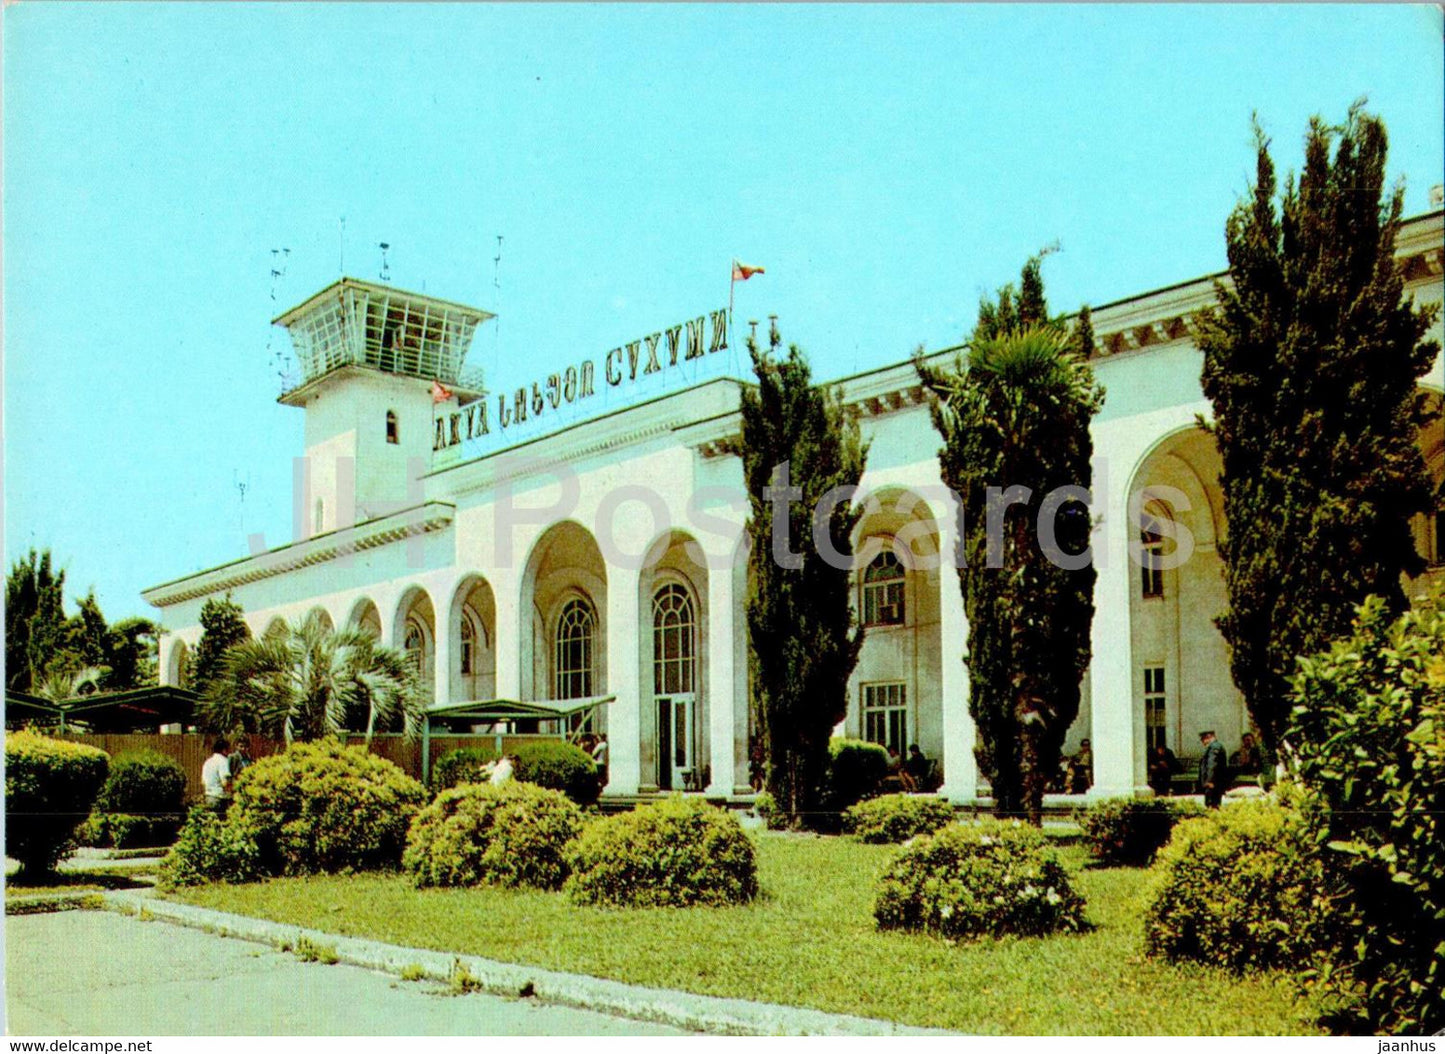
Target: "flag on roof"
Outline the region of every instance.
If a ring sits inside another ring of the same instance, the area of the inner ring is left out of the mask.
[[[732,281],[744,281],[756,274],[765,274],[765,268],[761,266],[756,266],[744,264],[735,260],[733,264],[732,277]]]
[[[434,405],[447,401],[453,397],[453,391],[434,379],[431,388],[431,394]]]

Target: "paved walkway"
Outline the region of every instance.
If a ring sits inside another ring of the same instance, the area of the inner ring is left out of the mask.
[[[477,993],[454,997],[434,983],[402,982],[391,976],[351,966],[310,964],[250,942],[224,938],[161,922],[146,922],[102,910],[5,918],[7,1030],[12,1035],[44,1034],[113,1036],[232,1035],[681,1035],[677,1029],[587,1011]]]

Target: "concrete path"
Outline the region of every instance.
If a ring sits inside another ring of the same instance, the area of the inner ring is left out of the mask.
[[[306,963],[251,942],[229,939],[161,922],[147,922],[104,911],[73,911],[6,918],[6,1030],[13,1035],[171,1036],[248,1035],[681,1035],[680,1030],[584,1010],[476,993],[458,997],[430,982],[402,982],[391,976],[352,966]]]

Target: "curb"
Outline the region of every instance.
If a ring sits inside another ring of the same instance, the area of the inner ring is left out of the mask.
[[[448,983],[462,969],[480,990],[513,997],[528,996],[547,1002],[695,1031],[729,1035],[807,1035],[852,1036],[950,1035],[943,1030],[916,1028],[876,1019],[642,986],[588,976],[348,937],[176,903],[132,890],[101,894],[102,909],[137,916],[143,907],[148,918],[280,948],[294,946],[300,937],[335,949],[340,962],[396,975],[420,967],[424,977]]]

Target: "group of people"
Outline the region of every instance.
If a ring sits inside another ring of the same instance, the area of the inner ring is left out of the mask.
[[[1197,774],[1197,790],[1204,796],[1206,807],[1219,808],[1223,795],[1237,775],[1258,776],[1264,769],[1264,757],[1254,735],[1248,731],[1242,735],[1239,749],[1230,757],[1212,729],[1200,733],[1202,751]],[[1172,790],[1173,777],[1182,769],[1175,755],[1166,745],[1158,744],[1151,753],[1148,766],[1148,784],[1158,796],[1168,796]]]
[[[233,781],[253,762],[244,739],[238,739],[234,749],[228,739],[222,735],[214,741],[211,754],[202,766],[201,778],[206,807],[223,817],[230,804]]]
[[[909,746],[909,755],[906,760],[901,757],[896,747],[888,747],[889,760],[888,778],[897,782],[905,792],[912,793],[932,790],[934,767],[932,761],[925,756],[916,743]]]
[[[606,738],[593,733],[587,733],[582,736],[579,744],[581,748],[590,755],[597,768],[599,785],[605,786],[607,781],[608,751],[608,744]]]

